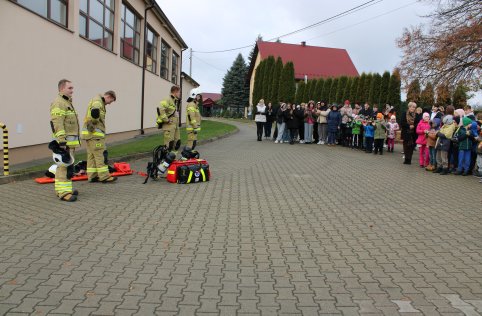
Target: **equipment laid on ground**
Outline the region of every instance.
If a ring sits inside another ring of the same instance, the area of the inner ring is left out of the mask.
[[[182,161],[176,161],[171,164],[168,170],[168,173],[166,178],[168,182],[173,183],[187,184],[190,183],[206,182],[210,180],[210,172],[209,165],[207,161],[203,159],[190,159]]]
[[[159,145],[153,149],[152,154],[152,161],[148,163],[146,172],[147,174],[145,179],[144,184],[147,183],[148,179],[150,178],[154,180],[158,180],[162,174],[164,174],[170,165],[175,159],[175,154],[170,152],[167,147],[168,146],[163,145]]]
[[[195,151],[188,147],[184,147],[180,160],[175,161],[175,154],[169,151],[166,145],[161,145],[154,148],[153,153],[152,162],[148,162],[146,178],[143,184],[147,183],[148,179],[159,180],[163,174],[167,173],[166,180],[171,183],[193,183],[210,181],[210,174],[209,165],[206,160],[199,159],[199,152]]]
[[[109,167],[109,170],[114,170],[116,171],[111,171],[111,175],[117,177],[121,176],[132,175],[134,172],[130,167],[129,163],[123,162],[114,163],[114,168]],[[46,173],[47,176],[45,177],[36,178],[35,181],[40,184],[53,183],[55,182],[55,169],[51,166]],[[84,170],[80,169],[82,161],[75,165],[75,170],[79,173],[75,173],[71,180],[74,181],[84,181],[88,180],[88,177]],[[53,175],[54,177],[50,177]]]

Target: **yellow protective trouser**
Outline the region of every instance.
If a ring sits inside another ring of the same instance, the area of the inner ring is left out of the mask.
[[[60,198],[62,198],[68,194],[72,194],[73,190],[72,186],[72,182],[71,180],[67,178],[67,168],[69,167],[62,166],[58,166],[55,173],[55,189],[56,195]],[[73,156],[73,152],[74,151],[70,150],[71,155]]]
[[[180,130],[178,124],[178,119],[177,117],[173,117],[171,118],[172,122],[170,123],[164,123],[162,128],[164,136],[164,145],[165,145],[169,147],[169,142],[174,141],[174,145],[180,138]]]
[[[187,147],[190,147],[192,150],[193,148],[194,141],[197,141],[197,133],[195,133],[192,131],[188,131],[187,134]]]
[[[107,166],[104,161],[105,139],[91,139],[86,141],[87,145],[87,173],[89,181],[98,176],[98,181],[102,181],[110,177],[110,174]]]

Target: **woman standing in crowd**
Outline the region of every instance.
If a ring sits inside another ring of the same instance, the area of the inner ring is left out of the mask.
[[[289,131],[289,134],[290,144],[293,145],[295,140],[296,139],[299,127],[299,119],[297,116],[297,109],[296,109],[294,104],[289,104],[289,109],[288,107],[287,114],[286,125]]]
[[[411,163],[414,148],[415,132],[415,111],[417,106],[415,102],[409,102],[407,111],[402,113],[401,120],[401,130],[402,130],[401,134],[403,141],[403,148],[405,157],[404,164],[410,165]]]
[[[298,106],[293,105],[295,114],[295,118],[297,119],[297,127],[298,125],[297,137],[299,137],[299,143],[303,144],[304,142],[304,117],[306,105],[307,104],[303,103],[300,105],[296,105]]]
[[[313,139],[313,128],[315,120],[315,114],[314,101],[310,101],[304,112],[304,140],[306,144],[311,144],[311,143]]]
[[[286,126],[286,120],[287,108],[285,103],[282,103],[278,109],[276,113],[276,121],[278,133],[276,138],[275,143],[283,143],[283,137]]]
[[[256,108],[255,116],[255,120],[257,127],[257,139],[258,141],[262,141],[263,129],[266,123],[266,106],[263,99],[261,99],[257,105]]]
[[[266,108],[266,122],[264,127],[265,133],[265,138],[267,139],[271,137],[271,132],[275,114],[273,107],[271,102],[269,102],[267,107]]]
[[[318,130],[319,140],[318,144],[322,145],[326,143],[328,134],[327,133],[327,117],[330,112],[330,109],[326,106],[324,102],[321,102],[320,108],[317,112],[318,118],[317,117],[318,125]]]

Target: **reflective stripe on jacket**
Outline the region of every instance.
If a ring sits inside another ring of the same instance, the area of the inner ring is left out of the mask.
[[[82,131],[82,139],[87,140],[95,138],[105,138],[105,119],[106,111],[104,99],[101,95],[97,95],[97,96],[90,100],[87,110]],[[95,109],[99,111],[99,118],[92,118],[92,110],[96,110]]]
[[[170,97],[160,102],[159,113],[159,114],[156,121],[158,123],[168,123],[170,118],[175,115],[177,111],[177,107],[176,104],[178,100],[178,99],[173,96],[170,96]]]
[[[188,104],[186,110],[187,114],[186,125],[186,130],[189,131],[200,131],[201,119],[201,117],[197,103],[193,101]]]
[[[77,114],[72,103],[72,99],[66,96],[59,94],[50,106],[50,113],[52,133],[52,137],[60,143],[66,143],[66,145],[73,148],[80,146],[79,135],[79,127]]]

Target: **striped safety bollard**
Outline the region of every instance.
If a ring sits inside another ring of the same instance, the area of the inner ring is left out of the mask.
[[[6,125],[1,122],[0,123],[0,127],[2,128],[3,132],[3,159],[4,163],[3,168],[4,172],[3,173],[4,176],[8,176],[9,174],[9,156],[8,152],[9,148],[8,145],[8,130],[6,126]]]

